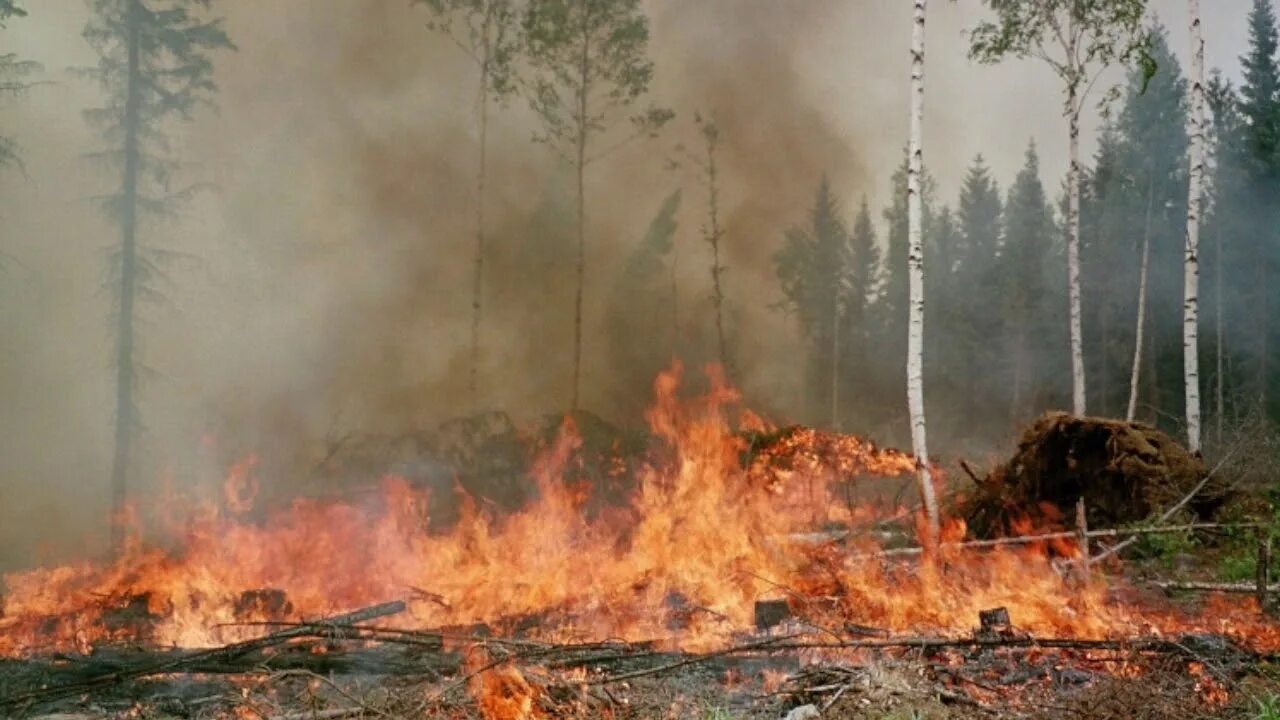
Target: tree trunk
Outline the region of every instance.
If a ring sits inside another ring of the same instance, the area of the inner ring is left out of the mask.
[[[727,372],[729,367],[723,317],[723,306],[724,296],[722,284],[722,268],[720,260],[720,250],[721,230],[718,217],[718,169],[716,164],[715,139],[709,137],[707,167],[708,176],[710,240],[713,257],[713,261],[711,270],[713,287],[713,300],[719,359],[722,368]]]
[[[672,243],[670,271],[671,305],[671,331],[670,352],[672,361],[679,357],[680,346],[679,339],[679,294],[678,279],[679,257],[679,234],[675,233],[672,237]]]
[[[1080,226],[1080,192],[1079,129],[1080,103],[1076,88],[1072,87],[1069,92],[1068,104],[1069,126],[1068,219],[1067,253],[1068,257],[1068,285],[1069,301],[1073,411],[1076,416],[1086,415],[1086,393],[1081,311],[1079,242]]]
[[[832,349],[830,384],[830,427],[835,431],[840,431],[839,408],[840,329],[840,302],[839,285],[837,281],[833,294],[832,341]]]
[[[583,306],[585,275],[585,173],[587,141],[590,130],[587,109],[590,90],[590,74],[589,35],[584,25],[582,49],[579,69],[581,82],[579,86],[576,147],[577,225],[576,286],[574,308],[574,355],[570,411],[574,414],[579,409],[580,397],[583,326]]]
[[[487,40],[481,67],[481,85],[479,103],[479,138],[476,211],[476,244],[473,265],[472,321],[470,331],[470,360],[469,393],[472,412],[479,411],[478,377],[480,360],[480,332],[482,316],[483,285],[486,241],[485,226],[485,188],[486,182],[489,85],[489,62]]]
[[[924,265],[922,233],[922,183],[923,161],[922,142],[926,0],[914,0],[914,16],[911,53],[911,80],[909,158],[907,174],[909,299],[907,377],[907,389],[913,449],[917,463],[919,488],[928,523],[929,537],[925,539],[928,545],[938,541],[940,530],[937,504],[929,464],[926,436],[926,422],[923,389]]]
[[[1216,363],[1215,392],[1215,430],[1217,443],[1220,449],[1222,444],[1225,413],[1224,400],[1224,348],[1223,311],[1223,266],[1224,262],[1222,240],[1222,232],[1215,234],[1215,346]]]
[[[1126,415],[1126,420],[1132,422],[1135,418],[1138,403],[1145,324],[1147,290],[1150,250],[1151,226],[1154,198],[1154,178],[1149,170],[1148,181],[1148,193],[1141,252],[1133,363],[1131,373],[1129,396]]]
[[[120,279],[119,314],[117,319],[116,400],[114,452],[111,483],[112,503],[112,546],[117,552],[122,548],[125,512],[135,418],[134,413],[134,310],[137,280],[137,248],[136,244],[139,156],[139,135],[141,79],[140,58],[140,10],[136,0],[129,0],[127,12],[127,86],[124,114],[124,163],[122,183]]]
[[[1204,46],[1200,23],[1199,0],[1188,0],[1192,58],[1191,83],[1191,125],[1189,156],[1189,191],[1184,266],[1184,308],[1183,329],[1185,402],[1188,448],[1193,454],[1201,450],[1201,419],[1198,352],[1198,290],[1199,278],[1198,255],[1200,212],[1204,176],[1203,146],[1205,126],[1204,109]]]

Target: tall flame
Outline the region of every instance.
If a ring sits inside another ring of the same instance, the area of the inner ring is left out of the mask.
[[[746,444],[729,420],[740,399],[719,373],[711,372],[711,389],[703,396],[682,402],[680,368],[659,376],[649,424],[663,448],[637,471],[635,492],[626,506],[592,514],[583,511],[590,492],[563,480],[582,443],[570,421],[533,466],[536,500],[504,518],[465,502],[460,522],[448,533],[429,532],[430,497],[401,478],[387,477],[372,505],[300,499],[254,523],[244,515],[257,489],[256,459],[250,458],[231,469],[224,504],[192,507],[173,550],[134,538],[112,563],[87,562],[7,574],[0,618],[0,654],[15,655],[51,650],[83,650],[120,638],[189,647],[213,646],[261,633],[248,622],[321,616],[394,599],[410,599],[410,612],[396,621],[414,628],[512,622],[535,615],[538,634],[554,639],[668,640],[687,648],[712,647],[751,627],[756,600],[788,596],[797,611],[815,623],[854,623],[896,632],[969,633],[980,609],[1006,606],[1018,625],[1037,634],[1100,637],[1204,629],[1261,644],[1280,645],[1280,635],[1259,620],[1248,601],[1215,604],[1200,618],[1188,618],[1150,604],[1124,601],[1098,577],[1086,582],[1065,578],[1049,559],[1079,554],[1073,542],[975,552],[948,546],[921,561],[891,564],[870,541],[850,547],[815,544],[801,536],[818,521],[856,522],[876,515],[873,508],[850,506],[839,495],[839,483],[853,475],[910,473],[912,458],[853,437],[798,431],[787,436],[770,459],[744,460]],[[534,717],[520,707],[494,709],[492,717]],[[964,523],[951,522],[945,539],[963,538]],[[517,677],[485,679],[519,689]],[[518,692],[497,694],[517,702]]]

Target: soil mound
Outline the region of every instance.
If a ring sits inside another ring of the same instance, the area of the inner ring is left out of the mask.
[[[1090,526],[1107,527],[1136,523],[1171,506],[1187,495],[1207,474],[1203,461],[1164,432],[1144,424],[1101,418],[1079,417],[1059,412],[1041,416],[1025,431],[1012,458],[981,480],[959,509],[974,536],[987,537],[1013,533],[1015,523],[1032,522],[1037,529],[1058,526],[1082,496],[1085,501]],[[1227,502],[1229,490],[1223,482],[1211,479],[1186,508],[1196,518],[1207,521]]]

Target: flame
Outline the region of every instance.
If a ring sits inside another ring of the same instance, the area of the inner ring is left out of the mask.
[[[815,543],[804,535],[826,521],[851,526],[885,514],[877,507],[852,505],[842,493],[849,477],[911,474],[914,458],[855,437],[794,428],[752,459],[744,427],[757,433],[770,429],[757,416],[738,411],[739,394],[713,369],[708,393],[691,399],[680,398],[681,372],[678,367],[655,380],[655,403],[646,416],[659,448],[634,472],[635,490],[625,506],[585,513],[589,490],[564,480],[583,444],[571,421],[538,457],[531,472],[537,499],[519,511],[501,517],[468,500],[455,527],[446,533],[428,531],[432,498],[402,478],[386,477],[375,500],[363,503],[302,499],[268,512],[247,514],[258,488],[255,456],[231,468],[222,504],[198,503],[186,509],[173,543],[146,542],[136,529],[118,558],[108,563],[83,562],[6,574],[0,616],[0,655],[87,650],[117,640],[144,641],[157,646],[206,647],[261,635],[259,623],[328,615],[395,599],[409,599],[409,612],[392,620],[401,626],[421,628],[487,623],[501,627],[534,617],[535,633],[548,640],[653,640],[694,650],[721,646],[754,626],[755,601],[788,597],[794,613],[825,627],[865,626],[893,633],[971,634],[979,610],[1006,606],[1019,629],[1043,636],[1102,638],[1192,632],[1219,632],[1257,647],[1280,647],[1280,632],[1261,619],[1252,600],[1215,600],[1198,616],[1187,616],[1102,579],[1064,576],[1054,562],[1080,555],[1074,542],[973,550],[946,544],[965,537],[963,521],[948,521],[940,550],[921,559],[893,562],[869,538],[846,545]],[[535,718],[537,690],[515,672],[484,672],[472,691],[494,699],[486,714],[490,718]]]
[[[477,648],[468,654],[465,669],[471,676],[468,682],[468,689],[478,706],[485,720],[535,720],[546,717],[536,706],[541,691],[526,679],[519,669],[513,665],[505,664],[494,666],[489,654],[481,648]]]

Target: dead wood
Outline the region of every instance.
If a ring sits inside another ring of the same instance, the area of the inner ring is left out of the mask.
[[[1061,511],[1072,507],[1083,496],[1091,521],[1101,525],[1118,525],[1139,522],[1161,508],[1170,506],[1207,476],[1203,462],[1162,431],[1148,425],[1101,418],[1082,418],[1063,413],[1046,413],[1024,432],[1015,455],[979,482],[972,496],[960,505],[960,514],[977,537],[994,537],[1009,533],[1016,523],[1029,519],[1040,526],[1061,525]],[[1229,497],[1227,483],[1211,481],[1186,506],[1198,521],[1209,521]]]
[[[297,638],[332,632],[337,633],[358,623],[400,613],[406,609],[405,602],[395,601],[328,618],[309,625],[288,628],[259,638],[212,649],[192,651],[177,651],[171,654],[142,653],[142,657],[113,666],[109,660],[103,665],[92,655],[81,658],[64,658],[68,668],[61,678],[55,675],[52,681],[43,682],[40,687],[26,692],[8,693],[0,699],[0,708],[21,706],[76,694],[102,687],[159,674],[178,672],[219,672],[219,668],[237,666],[241,669],[228,672],[245,672],[243,661],[270,647],[280,645]]]

